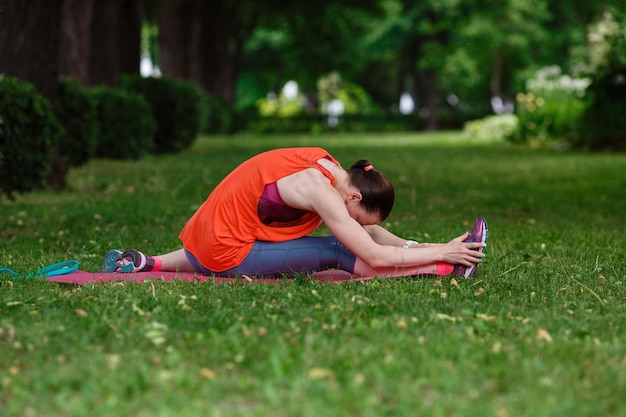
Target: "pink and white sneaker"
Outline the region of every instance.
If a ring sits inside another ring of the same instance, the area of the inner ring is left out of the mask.
[[[154,258],[150,256],[146,256],[141,252],[135,249],[130,249],[123,252],[116,250],[110,250],[105,255],[101,267],[101,272],[109,273],[118,272],[127,273],[134,272],[149,271],[153,269],[154,265]]]

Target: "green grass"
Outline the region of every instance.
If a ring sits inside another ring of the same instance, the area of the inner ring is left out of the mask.
[[[624,258],[626,243],[626,154],[588,154],[522,150],[499,143],[470,141],[457,133],[424,134],[237,137],[204,137],[188,152],[131,162],[95,161],[71,173],[68,190],[60,194],[36,193],[0,200],[0,265],[23,273],[66,259],[78,259],[83,270],[97,270],[102,255],[107,249],[135,247],[154,254],[179,248],[178,232],[214,185],[242,160],[262,150],[281,146],[322,145],[346,165],[365,156],[394,181],[398,202],[385,226],[400,235],[422,241],[446,241],[469,229],[476,215],[486,216],[490,227],[488,255],[473,280],[409,278],[338,284],[326,284],[300,279],[275,285],[162,282],[111,284],[79,287],[34,280],[0,282],[0,408],[3,416],[466,416],[621,416],[626,414],[626,265]]]

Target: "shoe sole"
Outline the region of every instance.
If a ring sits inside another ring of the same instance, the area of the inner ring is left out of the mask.
[[[485,219],[481,217],[478,217],[475,222],[469,237],[468,242],[473,242],[478,241],[486,243],[488,238],[488,228],[487,223]],[[466,278],[472,278],[477,270],[478,264],[474,264],[474,265],[466,269],[464,276]],[[479,248],[475,249],[482,253],[484,253],[485,248]]]
[[[108,251],[105,255],[102,262],[101,268],[101,272],[107,273],[111,273],[116,272],[117,267],[118,269],[117,261],[120,257],[122,253],[121,251],[112,249]]]

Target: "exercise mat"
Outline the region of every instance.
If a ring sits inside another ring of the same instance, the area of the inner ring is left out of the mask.
[[[177,280],[195,282],[199,283],[206,282],[224,283],[236,281],[254,283],[279,283],[287,279],[295,279],[293,278],[256,278],[245,276],[234,278],[214,276],[208,276],[192,272],[169,272],[157,271],[126,273],[117,273],[89,272],[81,270],[62,275],[48,277],[47,280],[58,283],[83,285],[90,284],[118,282],[135,282],[139,283],[149,280],[159,280],[168,281]],[[327,270],[312,274],[308,279],[316,280],[326,282],[352,282],[370,280],[374,278],[373,276],[365,277],[355,276],[345,271],[337,270]]]

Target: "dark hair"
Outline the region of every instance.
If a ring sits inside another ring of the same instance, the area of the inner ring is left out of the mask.
[[[361,204],[368,213],[379,213],[381,221],[386,219],[392,210],[395,196],[393,186],[384,174],[376,170],[368,160],[359,160],[354,163],[348,171],[349,179],[351,185],[359,189],[362,196]]]

